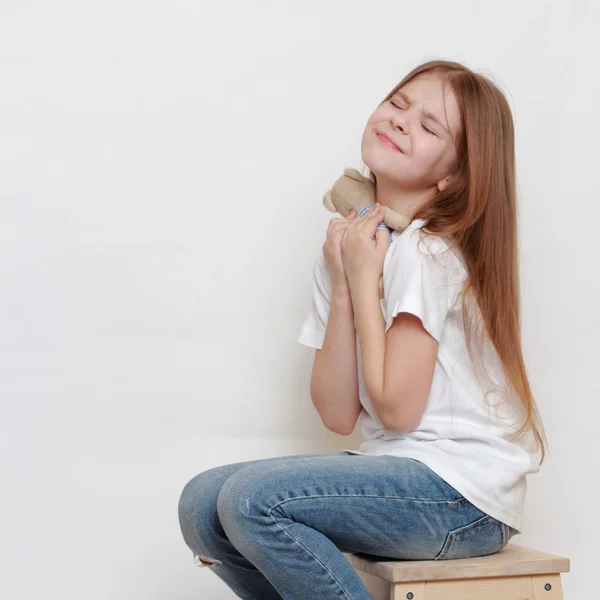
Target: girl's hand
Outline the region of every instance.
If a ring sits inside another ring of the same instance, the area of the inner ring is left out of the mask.
[[[350,288],[358,289],[367,286],[377,289],[383,270],[383,265],[386,253],[389,246],[389,234],[387,228],[376,229],[383,220],[385,215],[385,210],[383,206],[377,204],[363,215],[352,222],[345,229],[341,244],[341,256],[344,269]]]
[[[341,256],[341,241],[348,227],[355,220],[356,214],[352,209],[346,218],[332,218],[329,223],[326,240],[323,246],[323,250],[325,259],[333,286],[343,285],[347,286],[348,282]]]

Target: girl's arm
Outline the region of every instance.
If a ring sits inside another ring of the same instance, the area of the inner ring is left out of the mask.
[[[378,287],[360,286],[351,292],[352,303],[354,311],[354,319],[361,350],[363,376],[365,387],[381,423],[387,427],[388,418],[388,408],[383,401],[385,350],[385,322],[381,308]]]
[[[378,287],[361,286],[351,294],[357,332],[361,349],[363,375],[366,389],[381,422],[386,428],[401,433],[409,432],[418,425],[425,410],[428,397],[431,388],[438,346],[438,342],[424,328],[420,319],[411,313],[401,313],[395,317],[386,337],[386,325],[381,308]]]
[[[353,431],[362,408],[359,397],[356,346],[356,334],[350,289],[347,285],[334,285],[332,289],[331,305],[322,349],[316,351],[311,378],[311,395],[312,401],[326,427],[330,430],[343,435],[349,435]]]

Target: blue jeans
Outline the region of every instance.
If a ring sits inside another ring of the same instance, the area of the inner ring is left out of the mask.
[[[179,500],[178,513],[182,534],[198,565],[212,569],[238,597],[248,600],[372,599],[360,578],[342,553],[352,553],[375,559],[441,560],[486,555],[500,551],[515,533],[514,529],[479,510],[423,463],[410,458],[390,456],[355,455],[343,451],[332,454],[295,455],[255,460],[215,467],[198,474],[185,485]]]

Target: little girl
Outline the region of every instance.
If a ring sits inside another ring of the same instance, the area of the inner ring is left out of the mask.
[[[358,553],[376,558],[445,560],[498,553],[522,527],[527,474],[538,472],[545,455],[544,430],[528,383],[520,342],[514,142],[513,120],[505,96],[486,78],[453,61],[430,61],[414,69],[390,92],[367,121],[362,140],[362,158],[375,185],[377,204],[358,216],[331,219],[324,245],[315,262],[312,308],[302,326],[298,342],[316,349],[310,389],[313,403],[327,429],[348,436],[358,423],[364,440],[359,449],[330,454],[295,455],[223,465],[201,473],[186,483],[179,502],[179,519],[183,537],[199,565],[212,569],[239,597],[249,600],[337,598],[370,599],[369,593],[343,553]],[[383,206],[409,217],[410,225],[401,232],[382,228]],[[378,283],[383,275],[384,297],[380,301]]]

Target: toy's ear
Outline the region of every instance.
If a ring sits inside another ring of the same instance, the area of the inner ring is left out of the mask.
[[[324,194],[323,199],[323,203],[326,208],[331,212],[334,212],[332,213],[338,212],[333,202],[331,190],[329,190]]]

